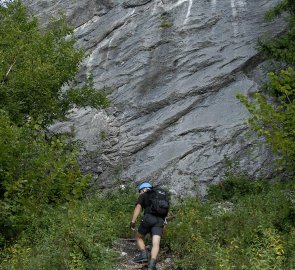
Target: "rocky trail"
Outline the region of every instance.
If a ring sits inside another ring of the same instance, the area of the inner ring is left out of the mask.
[[[117,270],[129,270],[142,269],[146,270],[148,266],[137,264],[133,262],[133,258],[138,254],[138,250],[136,246],[136,240],[132,238],[128,239],[121,239],[117,240],[114,244],[114,247],[115,251],[119,252],[120,256],[119,261],[119,265]],[[161,250],[159,256],[157,266],[157,270],[172,270],[172,255],[168,252],[164,250]],[[151,245],[151,244],[148,239],[147,244],[147,248],[150,253]]]

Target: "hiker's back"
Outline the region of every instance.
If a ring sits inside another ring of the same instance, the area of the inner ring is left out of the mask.
[[[164,218],[167,216],[169,209],[169,205],[170,205],[169,201],[169,197],[167,192],[162,188],[158,186],[155,186],[150,192],[149,190],[150,204],[150,210],[149,212],[154,215],[157,216]]]

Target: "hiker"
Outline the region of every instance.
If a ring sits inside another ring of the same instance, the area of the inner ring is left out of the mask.
[[[151,234],[152,238],[152,242],[151,257],[148,266],[148,270],[156,270],[156,263],[157,257],[159,253],[160,247],[160,242],[166,217],[168,212],[169,207],[169,203],[165,191],[152,186],[149,182],[142,182],[138,188],[139,196],[133,213],[132,220],[130,224],[130,229],[135,230],[136,221],[142,210],[144,209],[144,215],[142,220],[138,228],[137,236],[136,238],[138,247],[140,251],[140,254],[134,258],[134,262],[139,263],[148,263],[148,253],[146,249],[144,239],[147,234]]]

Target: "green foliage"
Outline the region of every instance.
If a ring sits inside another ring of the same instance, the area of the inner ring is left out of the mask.
[[[219,270],[239,269],[267,270],[271,269],[280,270],[294,269],[295,225],[294,184],[270,186],[263,193],[253,194],[247,192],[236,196],[235,204],[227,204],[222,200],[213,202],[209,201],[201,203],[197,198],[188,198],[182,203],[173,206],[173,213],[176,217],[169,222],[163,240],[163,248],[169,248],[173,255],[175,267],[180,270],[202,269]],[[118,256],[111,247],[118,237],[133,237],[128,227],[129,223],[137,193],[128,187],[122,190],[114,190],[105,194],[95,194],[90,198],[57,207],[48,206],[38,219],[32,219],[31,226],[26,229],[17,242],[5,248],[1,255],[0,269],[74,269],[117,269]]]
[[[223,196],[219,196],[222,201],[216,202],[208,201],[204,203],[199,202],[197,198],[189,198],[182,204],[175,207],[176,218],[169,223],[164,242],[167,247],[173,252],[176,269],[194,270],[196,269],[221,270],[247,269],[267,270],[271,269],[284,270],[294,269],[294,239],[290,236],[294,235],[295,215],[295,206],[291,199],[277,186],[270,186],[266,192],[254,194],[246,192],[242,194],[237,188],[238,194],[234,194],[236,204],[225,202]],[[244,179],[239,186],[237,178],[235,185],[240,187],[244,185]],[[229,179],[229,183],[223,183],[229,187],[233,180]],[[224,194],[222,185],[219,193]]]
[[[264,53],[270,57],[283,62],[294,65],[295,63],[295,29],[291,29],[287,34],[283,34],[279,39],[271,40],[267,38],[263,38],[259,40],[259,44],[260,48]]]
[[[36,117],[40,114],[49,119],[54,112],[59,115],[63,113],[64,108],[60,99],[60,90],[63,85],[73,79],[78,70],[78,65],[82,58],[83,53],[79,50],[73,50],[74,38],[65,39],[65,36],[71,34],[71,30],[67,27],[62,19],[57,23],[55,22],[46,32],[44,29],[39,30],[37,18],[28,18],[26,9],[21,3],[21,1],[15,1],[4,7],[0,7],[1,30],[0,31],[0,48],[1,52],[0,57],[0,89],[1,95],[0,102],[0,107],[8,111],[13,120],[18,122],[23,120],[24,116],[28,115]]]
[[[12,123],[4,112],[0,110],[0,208],[2,215],[0,223],[6,230],[0,231],[1,234],[8,238],[17,233],[28,226],[32,220],[39,217],[42,213],[44,208],[49,204],[55,205],[80,198],[87,183],[87,176],[83,176],[80,171],[76,158],[76,154],[72,145],[68,145],[64,139],[59,137],[46,138],[45,134],[38,123],[30,123],[23,127],[19,127]]]
[[[160,26],[162,28],[168,28],[173,26],[173,22],[169,21],[169,17],[170,17],[169,13],[165,12],[163,12],[160,17],[161,21]]]
[[[268,192],[271,186],[270,181],[263,180],[253,179],[248,175],[246,171],[242,169],[238,161],[234,161],[229,159],[225,156],[225,161],[226,169],[223,176],[218,184],[211,185],[208,190],[207,198],[209,201],[216,202],[227,201],[234,202],[247,195],[253,195],[264,194]]]
[[[36,18],[28,16],[27,11],[21,1],[12,1],[11,3],[7,3],[5,7],[0,5],[0,107],[8,112],[12,120],[18,123],[24,123],[28,116],[35,118],[42,116],[44,123],[49,123],[53,120],[63,116],[74,104],[83,106],[88,105],[98,107],[101,105],[107,105],[106,100],[102,93],[93,89],[92,85],[86,84],[81,90],[73,90],[71,96],[75,96],[74,101],[67,99],[68,95],[64,95],[62,91],[62,87],[68,85],[74,78],[77,72],[83,56],[82,50],[74,47],[75,40],[72,34],[72,30],[65,22],[65,17],[54,20],[45,28],[39,26]],[[84,95],[89,95],[87,100]]]
[[[83,57],[83,51],[74,47],[75,40],[72,34],[72,30],[65,22],[65,17],[52,21],[46,28],[39,26],[36,18],[30,17],[21,1],[6,1],[5,5],[0,5],[0,152],[0,209],[1,213],[0,228],[0,246],[7,244],[30,226],[31,222],[40,217],[48,206],[58,205],[79,199],[86,187],[89,176],[83,176],[77,163],[78,147],[67,136],[49,136],[45,129],[53,120],[64,116],[67,111],[74,106],[106,107],[109,103],[103,92],[94,89],[93,82],[90,78],[81,89],[64,90],[74,78]]]
[[[269,57],[283,62],[289,64],[294,65],[295,63],[295,5],[293,0],[283,0],[273,8],[266,13],[266,20],[271,21],[278,17],[284,13],[287,13],[288,15],[286,18],[288,25],[287,30],[283,34],[278,37],[274,38],[263,38],[259,40],[259,46],[261,50]]]
[[[214,201],[237,201],[240,197],[251,194],[255,194],[256,195],[264,193],[268,191],[270,187],[270,185],[267,181],[263,181],[251,180],[244,178],[239,178],[239,176],[231,175],[226,181],[222,181],[216,185],[211,186],[208,192],[208,199]]]
[[[282,0],[274,7],[268,11],[265,15],[265,17],[267,21],[271,21],[278,17],[282,15],[282,13],[287,12],[292,16],[295,15],[295,4],[293,0]]]
[[[112,242],[119,237],[128,236],[130,216],[132,212],[137,194],[128,187],[126,189],[114,191],[107,194],[97,194],[91,198],[86,198],[74,204],[66,205],[56,208],[48,207],[44,215],[37,220],[35,219],[26,232],[18,242],[4,250],[2,254],[2,262],[0,265],[0,269],[54,269],[58,270],[67,269],[100,269],[109,270],[116,269],[117,255],[112,249]]]
[[[89,106],[95,108],[101,107],[104,108],[108,107],[110,103],[106,96],[107,89],[98,90],[94,88],[93,79],[92,77],[88,78],[88,79],[83,87],[71,89],[65,93],[65,100],[66,100],[71,104],[75,104],[75,105],[84,107]]]
[[[161,22],[160,27],[164,28],[168,28],[173,26],[173,22],[165,21],[163,22]]]
[[[266,89],[270,93],[276,97],[269,98],[259,92],[254,95],[254,100],[241,95],[237,96],[247,108],[251,114],[248,122],[251,128],[260,136],[264,137],[267,143],[270,147],[277,158],[277,169],[287,171],[294,175],[295,163],[295,108],[294,98],[295,96],[295,73],[293,69],[295,62],[295,2],[292,0],[282,0],[264,16],[269,21],[273,20],[282,15],[285,17],[288,23],[285,32],[278,37],[270,39],[259,40],[260,49],[267,55],[269,59],[274,59],[278,64],[274,72],[268,73],[269,81],[266,85]],[[279,71],[277,70],[279,66],[284,66],[284,69]]]
[[[261,93],[256,93],[254,101],[249,101],[245,96],[239,95],[238,97],[243,104],[247,107],[252,116],[249,120],[249,124],[258,135],[265,137],[267,143],[278,157],[279,169],[284,169],[294,173],[295,167],[295,98],[294,100],[295,92],[295,72],[291,67],[286,70],[283,70],[277,75],[273,73],[269,73],[270,81],[270,87],[274,88],[280,94],[276,104],[267,99]]]

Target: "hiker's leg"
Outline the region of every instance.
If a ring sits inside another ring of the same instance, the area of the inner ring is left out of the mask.
[[[148,270],[156,270],[156,267],[157,259],[160,249],[160,245],[161,237],[163,233],[163,229],[164,221],[162,218],[156,217],[156,221],[154,225],[151,229],[152,235],[152,244],[151,257],[148,266]]]
[[[151,256],[151,260],[156,260],[159,253],[160,248],[160,244],[161,236],[159,235],[153,235],[152,238],[152,245]]]
[[[148,262],[148,252],[146,249],[144,240],[147,233],[149,233],[149,228],[146,223],[145,220],[145,215],[144,217],[140,224],[138,228],[138,232],[136,238],[137,241],[137,245],[140,251],[140,254],[134,258],[134,262],[140,263],[143,262]]]
[[[157,260],[156,262],[159,252],[160,248],[160,244],[161,236],[159,235],[153,235],[152,238],[152,244],[151,257],[148,266],[148,270],[154,270],[158,269],[156,267]]]
[[[138,231],[136,237],[138,249],[142,251],[145,250],[145,244],[144,239],[146,235],[149,231],[149,229],[145,221],[145,219],[144,217],[140,224],[138,228]]]
[[[140,251],[140,253],[136,256],[134,257],[133,261],[137,263],[144,263],[148,262],[148,251],[145,249],[144,236],[140,234],[138,234],[137,237],[137,244]]]
[[[137,234],[137,245],[140,251],[141,249],[141,251],[145,250],[145,247],[144,236],[140,234]]]
[[[157,221],[153,227],[151,228],[152,234],[152,245],[151,256],[151,260],[156,260],[158,255],[159,254],[161,237],[163,233],[164,220],[162,218],[156,217]]]

